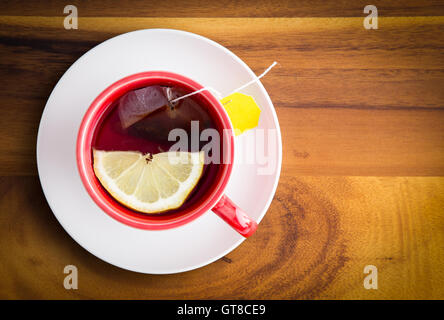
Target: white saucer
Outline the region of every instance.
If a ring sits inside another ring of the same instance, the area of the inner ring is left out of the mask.
[[[205,86],[210,86],[225,94],[254,78],[254,74],[246,64],[224,47],[206,38],[187,32],[162,29],[151,29],[126,33],[106,41],[87,52],[70,67],[57,84],[48,100],[41,119],[37,143],[37,158],[39,175],[46,198],[55,216],[71,237],[92,254],[109,263],[132,271],[154,274],[164,274],[188,271],[208,264],[222,257],[237,247],[244,239],[212,212],[208,212],[189,224],[178,228],[161,231],[140,230],[121,224],[104,213],[91,199],[82,185],[76,165],[75,150],[77,132],[83,115],[95,97],[109,85],[126,76],[143,71],[156,70],[170,71],[184,75]],[[275,193],[280,173],[282,157],[282,146],[278,120],[270,98],[261,83],[256,83],[241,91],[254,97],[262,110],[258,128],[277,130],[276,141],[278,148],[276,155],[277,170],[271,175],[256,175],[256,165],[236,163],[225,193],[258,222],[263,218]],[[236,150],[243,147],[252,130],[236,138]]]

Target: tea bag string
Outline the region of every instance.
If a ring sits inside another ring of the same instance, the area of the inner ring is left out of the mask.
[[[237,92],[252,84],[257,82],[271,70],[277,63],[275,60],[262,74],[261,74],[245,84],[232,91],[229,95],[233,93]],[[170,101],[172,103],[174,103],[178,101],[199,93],[206,90],[216,94],[220,100],[222,96],[218,91],[211,87],[208,87],[208,86],[177,98]]]

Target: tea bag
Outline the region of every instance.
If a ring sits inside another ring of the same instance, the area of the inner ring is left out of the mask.
[[[191,130],[191,121],[199,121],[199,131],[212,126],[212,121],[207,111],[203,110],[204,106],[199,105],[194,99],[190,98],[183,99],[176,102],[172,102],[175,98],[185,95],[185,91],[177,87],[155,86],[150,86],[130,92],[119,100],[119,114],[121,122],[123,128],[128,130],[130,134],[143,137],[150,141],[161,142],[167,142],[170,131],[174,129],[184,129],[190,137]]]
[[[125,129],[142,119],[151,113],[168,104],[168,100],[163,87],[157,85],[155,86],[150,86],[135,90],[129,92],[119,100],[118,111],[122,126]]]
[[[164,107],[156,112],[151,113],[136,123],[131,128],[131,130],[136,131],[139,135],[141,134],[152,140],[161,142],[164,141],[168,141],[168,136],[171,130],[176,129],[183,129],[190,137],[191,133],[191,121],[199,121],[199,132],[210,125],[211,119],[206,111],[202,110],[203,106],[200,105],[192,99],[185,99]]]

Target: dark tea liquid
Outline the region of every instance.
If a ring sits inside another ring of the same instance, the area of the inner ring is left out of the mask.
[[[208,141],[199,142],[196,149],[192,149],[191,136],[191,121],[197,121],[199,125],[199,133],[206,129],[216,129],[222,138],[221,124],[213,119],[219,119],[212,114],[212,109],[203,99],[199,100],[198,95],[185,98],[174,103],[169,102],[177,97],[182,96],[190,92],[175,86],[149,86],[128,92],[109,107],[96,128],[92,144],[94,149],[106,151],[136,151],[146,154],[155,154],[168,151],[178,141],[168,141],[168,135],[172,129],[184,129],[188,136],[188,148],[180,151],[198,152]],[[205,196],[207,190],[216,179],[219,169],[219,164],[212,163],[204,165],[203,173],[198,183],[187,199],[181,207],[160,214],[171,214],[195,205],[198,200]]]

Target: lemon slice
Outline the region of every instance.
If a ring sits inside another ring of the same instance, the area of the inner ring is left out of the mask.
[[[166,152],[153,155],[127,151],[105,151],[93,150],[94,170],[97,177],[106,190],[119,202],[135,210],[145,213],[156,213],[177,208],[181,206],[198,182],[202,174],[204,162],[204,152]]]

